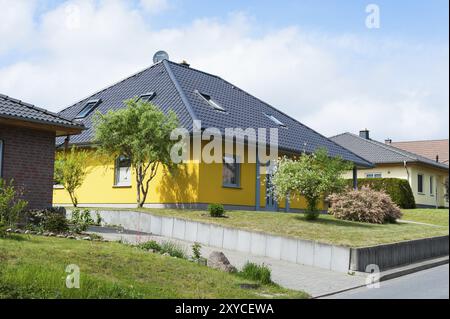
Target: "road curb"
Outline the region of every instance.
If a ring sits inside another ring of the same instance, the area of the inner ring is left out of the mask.
[[[393,279],[420,271],[421,271],[447,264],[449,263],[449,256],[445,256],[447,257],[442,257],[424,261],[422,262],[416,263],[402,267],[399,267],[385,271],[380,273],[380,282]],[[317,299],[330,296],[360,288],[367,286],[368,285],[359,285],[354,287],[344,289],[312,297],[312,299]],[[359,272],[355,272],[355,275],[364,276],[368,273]]]

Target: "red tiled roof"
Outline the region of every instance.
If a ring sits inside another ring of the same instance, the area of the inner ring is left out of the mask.
[[[441,140],[433,140],[415,141],[393,142],[389,144],[393,146],[413,153],[418,154],[433,160],[436,160],[436,156],[440,157],[439,158],[439,162],[449,165],[449,139],[443,139]]]

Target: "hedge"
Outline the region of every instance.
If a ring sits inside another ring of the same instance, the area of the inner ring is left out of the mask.
[[[401,208],[416,208],[415,200],[413,194],[412,190],[407,180],[396,178],[359,178],[358,181],[358,188],[363,186],[367,186],[375,190],[384,190],[391,198],[393,202],[397,204]],[[353,179],[348,179],[348,185],[351,186],[353,185]]]

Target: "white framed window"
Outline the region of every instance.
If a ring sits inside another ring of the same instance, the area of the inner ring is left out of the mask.
[[[382,173],[366,173],[366,178],[382,178]]]
[[[429,187],[430,195],[434,195],[434,176],[430,176],[429,183]]]
[[[119,156],[116,161],[115,166],[115,186],[131,186],[131,160],[124,156]]]
[[[240,185],[240,167],[239,158],[236,156],[229,155],[225,155],[223,158],[223,168],[222,185],[225,187],[239,187]]]
[[[424,178],[423,174],[418,174],[417,185],[417,189],[418,193],[423,193],[424,189],[423,188],[423,181],[424,183],[423,176]]]
[[[3,152],[4,146],[3,148],[4,143],[3,140],[0,140],[0,177],[4,176],[3,175]]]
[[[216,110],[223,112],[225,112],[225,109],[216,101],[208,94],[195,90],[195,94],[196,92],[205,102],[209,104],[210,107]]]

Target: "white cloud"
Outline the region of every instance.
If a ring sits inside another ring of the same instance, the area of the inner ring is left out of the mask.
[[[147,12],[153,14],[158,14],[169,9],[170,7],[168,0],[140,0],[140,4],[143,9]]]
[[[55,110],[61,109],[100,89],[150,65],[153,53],[160,49],[167,50],[173,61],[188,60],[193,67],[217,74],[284,111],[310,127],[326,135],[332,135],[345,131],[357,132],[361,128],[369,128],[375,138],[391,137],[395,140],[406,139],[448,137],[448,48],[427,46],[384,40],[374,40],[353,35],[330,36],[326,34],[306,32],[298,27],[289,27],[271,31],[259,36],[253,35],[258,23],[241,13],[233,14],[224,21],[213,19],[198,19],[183,27],[158,30],[150,29],[146,14],[119,1],[104,1],[96,4],[92,1],[74,0],[66,3],[41,16],[39,26],[33,27],[30,13],[25,33],[15,46],[28,49],[27,43],[34,43],[32,58],[24,58],[17,62],[0,67],[0,92]],[[0,31],[9,28],[1,20]]]

